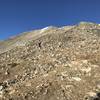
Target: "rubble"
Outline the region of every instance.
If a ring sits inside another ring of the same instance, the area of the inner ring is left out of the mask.
[[[12,39],[7,40],[0,43],[0,100],[100,100],[100,45],[100,25],[93,23],[83,22],[73,26],[65,26],[60,28],[56,27],[47,27],[43,29],[24,33],[19,36]]]

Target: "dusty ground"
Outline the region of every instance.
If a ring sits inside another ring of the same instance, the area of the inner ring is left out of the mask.
[[[66,26],[61,28],[51,27],[40,30],[37,30],[29,32],[22,34],[19,36],[11,38],[5,41],[0,42],[0,100],[100,100],[100,36],[100,25],[92,23],[85,23],[83,22],[79,24],[72,26]]]

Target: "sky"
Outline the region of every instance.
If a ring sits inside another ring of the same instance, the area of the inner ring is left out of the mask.
[[[43,28],[47,26],[60,26],[71,25],[76,24],[82,21],[86,21],[91,22],[100,23],[100,0],[0,0],[0,40],[4,40],[10,38],[8,37],[14,36],[23,32],[31,31],[31,30]]]

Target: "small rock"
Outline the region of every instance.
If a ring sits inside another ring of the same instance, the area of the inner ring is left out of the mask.
[[[2,91],[3,87],[4,86],[0,86],[0,91]]]
[[[15,93],[15,92],[14,88],[11,92],[10,90],[10,94],[9,92],[10,95]]]
[[[91,71],[91,68],[89,67],[87,68],[83,68],[80,70],[87,73]]]
[[[81,81],[81,78],[77,77],[72,77],[72,79],[77,81]]]
[[[92,97],[95,97],[96,95],[96,93],[94,92],[88,92],[87,94]]]
[[[0,98],[3,98],[3,91],[0,91]]]

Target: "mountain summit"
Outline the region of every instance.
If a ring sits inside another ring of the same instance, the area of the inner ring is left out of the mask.
[[[100,45],[100,25],[98,24],[85,22],[81,22],[81,23],[72,26],[54,27],[52,26],[41,29],[23,33],[18,36],[13,37],[7,40],[3,41],[0,42],[0,100],[100,100]]]

